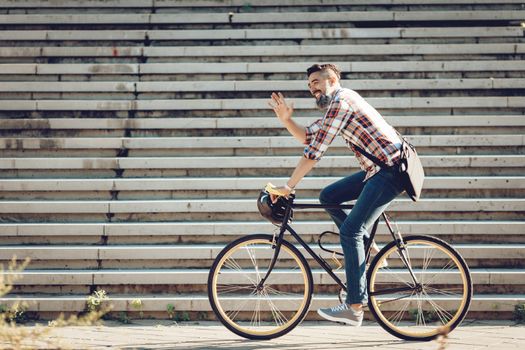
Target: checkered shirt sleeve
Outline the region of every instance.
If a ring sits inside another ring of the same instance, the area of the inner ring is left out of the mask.
[[[352,116],[353,111],[349,104],[343,100],[337,99],[332,102],[323,119],[318,120],[306,128],[306,141],[308,144],[304,150],[304,157],[316,161],[320,160],[336,136],[346,127],[349,120]]]
[[[319,119],[314,122],[308,126],[306,128],[306,139],[304,143],[305,145],[309,145],[314,137],[321,128],[322,126],[322,119]]]

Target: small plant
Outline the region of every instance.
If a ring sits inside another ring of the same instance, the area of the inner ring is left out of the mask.
[[[419,315],[419,310],[417,309],[410,309],[408,311],[411,320],[418,322],[418,316],[420,317],[421,321],[430,322],[436,321],[438,320],[438,316],[436,312],[432,311],[422,310],[422,315]]]
[[[139,314],[140,318],[143,318],[144,314],[143,313],[142,307],[143,309],[143,304],[141,299],[134,299],[133,301],[132,299],[131,305],[134,309],[139,311]]]
[[[104,290],[98,290],[93,293],[93,294],[89,296],[87,300],[86,305],[88,312],[96,311],[100,311],[103,302],[109,300],[108,296]]]
[[[525,323],[525,304],[521,303],[523,304],[519,304],[515,305],[514,312],[514,319],[519,323]]]
[[[168,304],[167,306],[167,310],[168,316],[170,319],[174,319],[175,315],[175,306],[172,304]]]
[[[84,326],[98,324],[101,317],[111,309],[111,306],[107,307],[100,307],[101,301],[107,298],[104,293],[95,295],[100,301],[90,303],[97,306],[98,310],[89,312],[81,316],[73,315],[66,320],[62,314],[55,320],[49,322],[47,327],[38,324],[31,328],[21,327],[17,323],[28,320],[28,316],[27,307],[17,302],[10,306],[4,305],[0,305],[0,345],[10,344],[10,349],[28,349],[33,347],[35,342],[39,342],[45,344],[47,348],[60,349],[65,348],[61,343],[61,339],[49,338],[49,333],[52,327],[75,326]],[[0,298],[12,290],[14,282],[20,278],[20,273],[26,268],[29,263],[29,258],[20,264],[14,256],[8,266],[7,273],[4,273],[4,266],[0,263]],[[29,347],[28,343],[33,345]]]
[[[202,321],[202,320],[206,320],[207,318],[207,314],[208,313],[202,311],[198,312],[197,316],[197,320]]]
[[[183,321],[182,322],[190,321],[191,320],[190,316],[188,312],[184,311],[185,312],[177,312],[175,317],[175,321],[179,322]]]
[[[29,265],[30,259],[26,258],[22,263],[18,263],[16,255],[14,256],[8,265],[7,273],[4,272],[4,265],[0,263],[0,296],[6,295],[12,290],[14,282],[20,278],[19,272],[20,273]]]
[[[27,311],[27,307],[19,304],[15,305],[10,309],[3,305],[4,307],[0,312],[4,314],[5,320],[7,322],[13,322],[19,324],[27,322],[30,319],[26,311]]]

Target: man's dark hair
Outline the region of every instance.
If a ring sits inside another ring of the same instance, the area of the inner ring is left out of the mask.
[[[315,64],[313,65],[307,69],[307,76],[309,77],[312,73],[320,71],[325,72],[331,71],[335,73],[339,80],[340,78],[341,80],[341,72],[337,66],[333,64]]]

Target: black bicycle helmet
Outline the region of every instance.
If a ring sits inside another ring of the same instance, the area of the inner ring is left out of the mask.
[[[279,226],[282,224],[286,210],[287,204],[287,199],[283,197],[279,197],[275,203],[272,203],[270,195],[267,191],[263,190],[260,194],[258,198],[257,205],[259,211],[262,216],[274,224]],[[293,217],[293,211],[290,217],[290,222]]]

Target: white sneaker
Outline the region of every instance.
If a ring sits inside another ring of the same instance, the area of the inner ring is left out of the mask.
[[[327,320],[337,322],[341,322],[350,325],[359,327],[362,323],[364,315],[364,310],[356,311],[345,303],[331,308],[322,308],[317,310],[317,313],[322,317]]]

